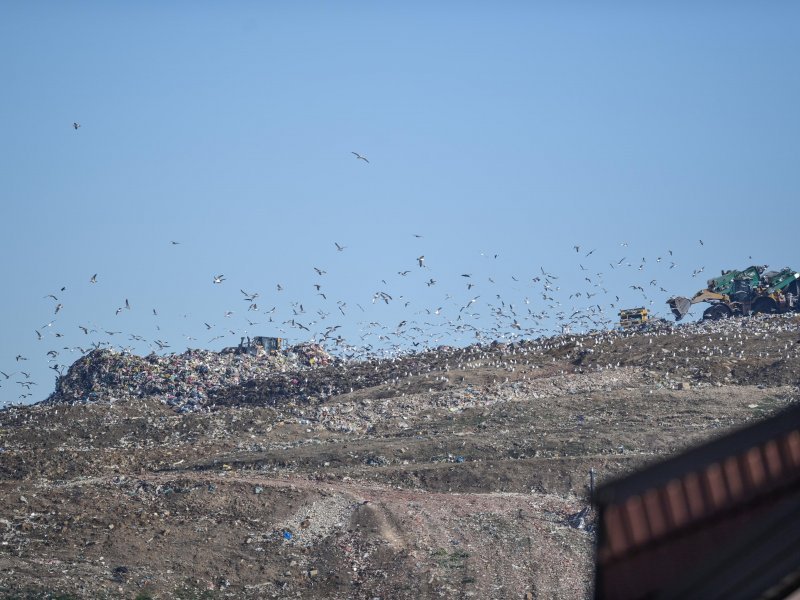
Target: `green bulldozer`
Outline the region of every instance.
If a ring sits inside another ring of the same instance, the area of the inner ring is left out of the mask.
[[[800,310],[800,273],[788,268],[777,271],[767,271],[767,266],[751,266],[741,271],[731,270],[722,272],[721,276],[708,280],[706,288],[699,291],[691,298],[677,296],[670,298],[667,302],[676,320],[681,320],[689,311],[693,305],[703,301],[711,305],[703,313],[703,319],[715,320],[737,316],[746,316],[759,313],[776,314]]]

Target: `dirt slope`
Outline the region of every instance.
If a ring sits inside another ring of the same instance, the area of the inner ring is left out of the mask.
[[[514,345],[447,349],[388,360],[261,370],[248,362],[250,377],[225,369],[228,379],[177,403],[164,386],[174,379],[159,362],[159,387],[133,388],[140,375],[120,376],[134,358],[103,357],[117,366],[86,384],[78,369],[100,368],[89,363],[75,368],[69,385],[45,404],[0,412],[0,598],[584,598],[591,595],[593,516],[587,508],[590,467],[600,482],[796,402],[800,380],[800,324],[795,317],[770,317],[622,334],[612,332],[536,340]],[[184,359],[180,377],[191,382]]]

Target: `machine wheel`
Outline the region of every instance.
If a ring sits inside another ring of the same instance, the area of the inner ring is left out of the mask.
[[[774,299],[766,297],[756,299],[752,307],[752,314],[775,314],[779,312],[777,304]]]
[[[728,318],[732,316],[732,312],[726,305],[722,304],[715,304],[703,311],[703,320],[717,320],[724,319]]]

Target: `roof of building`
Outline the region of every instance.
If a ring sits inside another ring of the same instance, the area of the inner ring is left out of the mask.
[[[780,595],[762,596],[785,579],[790,589],[792,577],[800,584],[800,553],[788,551],[785,545],[787,539],[800,543],[800,405],[794,405],[773,417],[717,439],[599,488],[595,497],[600,517],[595,588],[595,598],[733,598],[784,597]]]

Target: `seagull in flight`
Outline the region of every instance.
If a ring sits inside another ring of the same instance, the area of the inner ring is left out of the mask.
[[[347,248],[345,247],[347,246],[342,246],[336,242],[334,242],[334,243],[336,247],[337,251],[342,251]]]
[[[419,267],[423,267],[424,259],[425,258],[424,255],[422,255],[417,258],[417,259],[419,266]]]
[[[73,122],[73,128],[76,130],[80,128],[82,126],[79,123],[75,122]]]
[[[97,274],[94,274],[90,279],[90,283],[96,283],[97,281]]]
[[[369,163],[368,159],[365,157],[356,152],[351,152],[356,158],[364,161],[367,163]]]
[[[214,284],[218,284],[225,280],[225,279],[223,274],[219,274],[221,275],[214,276],[213,281]]]

